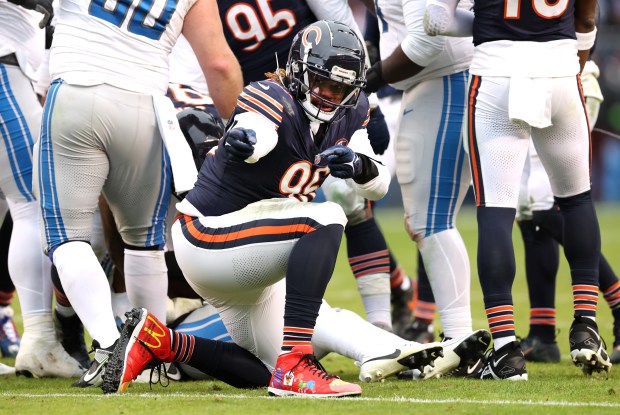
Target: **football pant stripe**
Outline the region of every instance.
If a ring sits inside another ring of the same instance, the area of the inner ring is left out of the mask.
[[[576,79],[580,96],[583,110],[584,111],[587,124],[588,128],[589,144],[589,168],[590,178],[592,175],[592,153],[593,155],[592,146],[592,140],[590,124],[587,108],[586,98],[583,89],[581,81],[581,75],[580,73],[576,75]]]
[[[34,142],[25,118],[10,86],[8,75],[4,64],[0,64],[0,83],[1,87],[0,92],[0,132],[6,146],[7,156],[13,177],[19,191],[28,202],[35,200],[31,189],[32,177],[32,150]]]
[[[480,168],[480,158],[476,140],[475,116],[477,96],[481,85],[481,77],[477,75],[472,75],[470,85],[468,103],[468,142],[470,159],[470,163],[473,182],[475,194],[476,206],[485,206],[483,180]]]
[[[444,230],[452,228],[456,204],[460,187],[460,181],[462,165],[464,159],[461,134],[465,107],[465,91],[467,79],[467,71],[443,77],[443,106],[439,130],[435,142],[427,216],[425,236]]]
[[[262,219],[223,228],[209,228],[202,225],[198,219],[184,214],[180,219],[181,227],[184,235],[191,244],[205,249],[224,249],[258,243],[285,241],[299,238],[322,227],[320,223],[308,218]]]
[[[166,217],[170,195],[171,183],[171,172],[169,156],[162,139],[161,143],[162,147],[162,157],[161,161],[162,167],[161,172],[162,176],[160,182],[157,199],[151,221],[151,225],[148,230],[146,239],[145,246],[156,246],[165,244],[166,224]]]
[[[58,195],[54,184],[55,180],[53,153],[53,146],[51,140],[51,117],[59,90],[62,85],[63,81],[57,78],[50,86],[44,108],[40,140],[39,159],[39,195],[43,221],[44,221],[46,238],[49,253],[52,253],[54,249],[68,239],[65,231],[62,217],[58,202]]]

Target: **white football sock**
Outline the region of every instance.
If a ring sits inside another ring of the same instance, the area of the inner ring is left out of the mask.
[[[76,314],[74,309],[70,306],[66,306],[56,303],[55,310],[59,315],[66,318],[71,317]]]
[[[60,246],[54,251],[53,258],[66,295],[84,325],[93,339],[97,340],[102,348],[106,348],[110,346],[120,337],[113,317],[111,305],[110,290],[105,274],[102,269],[97,258],[88,243],[76,241],[71,241]]]
[[[112,291],[111,294],[112,307],[115,318],[120,318],[121,322],[125,322],[126,318],[125,313],[131,310],[132,306],[128,296],[127,292],[116,293]]]
[[[516,341],[516,336],[508,336],[499,338],[493,340],[493,347],[495,351],[499,350],[500,348],[509,343],[513,341]]]
[[[390,282],[390,273],[377,273],[356,278],[357,287],[361,297],[367,317],[367,320],[371,323],[392,331],[390,293],[391,295]]]
[[[145,308],[161,321],[166,321],[166,311],[168,280],[166,263],[163,251],[141,251],[125,249],[125,260],[124,269],[126,290],[129,297],[130,302],[133,307],[141,307]]]
[[[424,238],[418,242],[418,247],[423,258],[424,265],[430,282],[445,336],[452,338],[458,337],[472,332],[472,323],[470,301],[470,264],[464,243],[457,229],[449,229]]]
[[[47,314],[51,313],[52,293],[51,270],[51,261],[45,255],[42,249],[39,223],[38,206],[37,202],[17,203],[8,201],[13,223],[13,227],[8,256],[8,262],[9,272],[18,294],[22,315],[26,316]]]

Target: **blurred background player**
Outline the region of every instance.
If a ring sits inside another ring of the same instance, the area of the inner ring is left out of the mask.
[[[451,339],[472,331],[470,303],[470,265],[464,243],[456,227],[456,217],[469,186],[470,178],[461,133],[465,111],[467,72],[473,49],[470,40],[442,37],[428,37],[421,26],[425,3],[421,0],[408,1],[380,1],[376,2],[379,21],[382,60],[374,64],[368,72],[367,91],[373,92],[387,83],[404,90],[395,145],[397,157],[396,172],[402,193],[407,229],[412,240],[416,242],[433,292],[445,336]],[[434,315],[434,304],[429,302],[426,311],[418,302],[417,306],[426,316],[429,323]]]
[[[428,277],[425,270],[422,258],[418,249],[417,262],[417,279],[412,279],[406,274],[390,252],[390,279],[392,314],[392,328],[395,333],[407,339],[424,343],[434,341],[434,333],[433,322],[436,310],[436,306]],[[398,132],[400,109],[403,91],[395,88],[388,84],[379,87],[376,93],[379,103],[379,109],[385,118],[385,124],[388,130],[387,141],[374,138],[370,140],[374,151],[394,176],[396,167],[396,160],[394,152],[394,146]],[[374,7],[365,9],[365,21],[364,36],[371,66],[381,60],[380,48],[380,34],[387,26],[386,20],[378,21]]]
[[[8,265],[8,259],[9,245],[12,229],[12,220],[8,211],[8,206],[6,200],[0,196],[0,303],[0,355],[3,357],[15,357],[19,349],[19,345],[21,337],[17,329],[13,318],[14,314],[14,310],[11,306],[15,291],[15,287],[12,282],[9,272]]]
[[[0,1],[0,126],[2,137],[0,149],[0,191],[6,198],[13,223],[7,260],[9,273],[18,294],[23,318],[24,330],[15,363],[18,374],[40,377],[45,376],[76,377],[82,374],[83,368],[66,353],[56,338],[52,320],[52,290],[50,272],[51,263],[37,247],[41,246],[37,205],[32,187],[33,167],[33,148],[39,136],[42,112],[40,103],[33,87],[36,81],[36,72],[42,61],[46,44],[46,28],[53,14],[51,0],[19,1],[12,2]],[[8,308],[3,307],[1,320],[8,322]]]
[[[554,196],[562,214],[564,251],[571,270],[575,317],[569,333],[571,360],[586,373],[610,370],[611,364],[596,324],[599,279],[600,233],[590,189],[590,131],[580,75],[596,37],[596,0],[583,0],[549,5],[535,2],[474,2],[473,13],[456,9],[457,0],[429,0],[425,16],[425,28],[429,34],[452,33],[473,33],[475,49],[471,67],[467,137],[476,199],[478,226],[478,270],[488,319],[495,346],[480,377],[486,379],[527,380],[528,376],[521,346],[516,340],[513,302],[511,290],[515,275],[514,249],[512,243],[512,227],[518,202],[519,188],[531,138],[549,178]]]
[[[223,36],[216,3],[203,0],[184,0],[177,3],[164,2],[146,12],[126,2],[111,11],[99,4],[76,0],[62,0],[50,58],[51,85],[44,109],[37,181],[44,227],[45,251],[53,260],[68,299],[93,339],[95,353],[93,362],[78,384],[83,387],[98,384],[113,345],[119,336],[111,307],[108,282],[97,257],[90,246],[92,218],[102,191],[113,213],[124,244],[124,272],[128,295],[132,304],[146,306],[165,319],[167,277],[163,250],[166,213],[170,191],[171,166],[183,162],[169,155],[174,148],[165,149],[162,135],[177,121],[165,98],[168,76],[168,54],[182,31],[194,49],[208,82],[212,82],[211,94],[219,113],[230,114],[242,85],[240,69]],[[145,19],[155,24],[149,26],[142,25]],[[168,125],[160,129],[157,121]]]

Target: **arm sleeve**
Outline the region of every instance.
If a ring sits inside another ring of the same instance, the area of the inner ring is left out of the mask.
[[[252,164],[255,163],[270,152],[276,146],[278,139],[278,135],[275,124],[268,120],[262,115],[252,112],[244,112],[235,115],[233,123],[234,127],[232,128],[239,128],[239,127],[255,131],[256,135],[256,143],[254,146],[254,153],[244,162]]]
[[[429,36],[425,33],[423,21],[425,8],[425,0],[403,0],[403,14],[407,29],[407,34],[405,38],[401,43],[401,47],[406,56],[413,62],[418,65],[424,67],[428,66],[442,52],[446,40],[444,36]]]
[[[372,158],[377,156],[373,151],[369,141],[366,129],[360,129],[355,132],[350,140],[349,147],[362,157],[362,163],[373,163],[372,170],[376,169],[377,173],[372,177],[365,177],[366,181],[361,183],[358,181],[350,180],[351,184],[356,188],[359,195],[370,200],[379,200],[387,193],[391,179],[391,175],[388,168],[381,163]],[[364,170],[371,170],[370,166],[365,166]]]

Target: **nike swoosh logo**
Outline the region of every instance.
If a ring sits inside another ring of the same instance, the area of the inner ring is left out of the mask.
[[[267,90],[271,87],[267,86],[266,86],[261,83],[262,82],[257,82],[257,83],[262,89]]]
[[[365,363],[368,362],[378,360],[388,359],[392,359],[396,358],[401,355],[401,350],[399,349],[394,349],[396,350],[392,353],[391,354],[382,356],[367,360]]]
[[[508,356],[508,354],[504,354],[506,355],[501,356],[499,359],[495,360],[494,365],[495,366],[497,367],[500,362]]]
[[[414,111],[412,110],[414,109],[407,109],[403,111],[403,116],[404,116]]]
[[[89,382],[93,379],[99,374],[100,370],[95,370],[91,375],[91,372],[88,372],[84,374],[83,379],[85,382]]]
[[[475,372],[479,362],[479,360],[472,364],[472,365],[467,367],[467,374],[470,375],[474,373]]]

